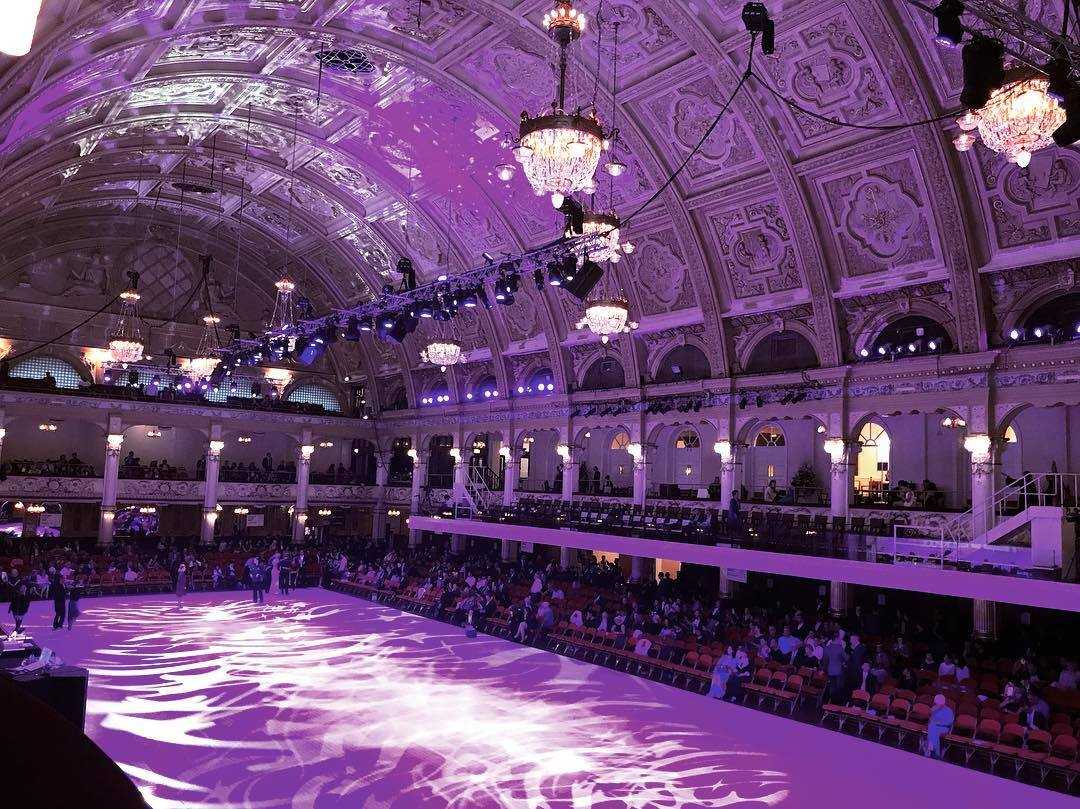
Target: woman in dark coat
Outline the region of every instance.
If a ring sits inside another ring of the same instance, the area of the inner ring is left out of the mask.
[[[21,632],[23,622],[29,609],[30,600],[27,582],[23,579],[13,579],[10,584],[11,588],[11,599],[9,605],[9,611],[12,615],[14,620],[16,634]]]
[[[76,619],[80,615],[79,604],[79,599],[82,593],[82,587],[80,582],[73,582],[68,593],[68,598],[66,618],[67,629],[70,631]]]

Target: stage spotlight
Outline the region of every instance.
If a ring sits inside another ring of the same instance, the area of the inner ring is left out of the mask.
[[[581,204],[576,201],[572,197],[566,196],[558,208],[565,218],[564,232],[568,235],[581,235],[584,231],[584,210]]]
[[[398,273],[402,276],[401,287],[402,291],[410,291],[416,289],[417,285],[417,279],[415,270],[413,264],[410,259],[406,257],[401,257],[397,263],[396,268]]]
[[[542,291],[545,285],[544,282],[544,275],[541,269],[538,268],[533,271],[533,280],[537,291]]]
[[[956,46],[961,44],[964,31],[961,16],[964,12],[964,4],[958,0],[943,0],[933,12],[937,25],[937,32],[934,41],[947,46]]]
[[[419,318],[430,319],[434,317],[434,311],[433,307],[429,304],[424,304],[419,307]]]
[[[462,305],[467,308],[474,308],[478,305],[477,296],[473,293],[468,293],[463,297],[462,301]]]
[[[939,345],[936,340],[930,340],[927,347],[931,351],[936,351]]]
[[[962,54],[964,83],[960,98],[961,105],[969,109],[978,109],[985,106],[994,90],[1001,86],[1004,80],[1004,48],[1002,42],[979,35],[974,37],[964,46]]]
[[[372,332],[375,327],[374,319],[370,317],[364,317],[359,322],[359,329],[363,332]]]
[[[1080,89],[1073,86],[1064,99],[1063,104],[1066,114],[1066,119],[1052,134],[1054,142],[1059,146],[1069,146],[1080,140]]]
[[[1009,339],[1013,341],[1019,341],[1023,336],[1023,332],[1019,329],[1015,328],[1010,331],[1009,335]]]
[[[884,356],[887,352],[888,348],[884,345],[882,345],[877,348],[877,352],[879,356]]]
[[[864,348],[859,351],[859,356],[863,358],[867,358],[869,355],[869,350],[865,348]]]
[[[1064,102],[1074,89],[1074,85],[1069,76],[1069,63],[1067,59],[1061,56],[1054,57],[1045,65],[1044,70],[1048,78],[1046,94],[1060,103]]]
[[[477,288],[477,298],[485,310],[490,310],[492,305],[486,293],[486,290],[482,286]]]
[[[749,2],[744,5],[741,16],[747,32],[761,34],[761,49],[763,54],[769,55],[775,52],[775,27],[767,9],[762,2]]]

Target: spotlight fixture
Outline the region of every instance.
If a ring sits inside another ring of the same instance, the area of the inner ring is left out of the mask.
[[[1004,47],[1000,41],[979,35],[974,37],[964,46],[962,54],[963,66],[963,89],[960,96],[961,105],[969,109],[980,109],[987,104],[993,91],[1001,86],[1004,80]]]
[[[960,45],[962,40],[964,31],[961,17],[965,10],[963,3],[958,0],[943,0],[933,11],[937,26],[935,40],[938,44],[954,47]]]
[[[1073,86],[1066,96],[1063,102],[1063,107],[1065,111],[1065,120],[1052,134],[1052,139],[1057,146],[1069,146],[1080,140],[1080,88]]]
[[[744,5],[741,16],[747,32],[761,34],[761,50],[763,54],[769,55],[775,52],[775,29],[774,24],[765,5],[760,2],[749,2]]]

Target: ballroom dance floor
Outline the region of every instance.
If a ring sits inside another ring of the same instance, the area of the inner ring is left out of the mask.
[[[51,603],[35,602],[29,626],[39,643],[91,671],[86,731],[136,782],[154,809],[311,807],[318,809],[414,809],[450,806],[462,809],[604,809],[620,807],[856,807],[1077,807],[1077,799],[932,760],[490,637],[466,639],[460,629],[329,591],[304,589],[288,599],[256,607],[236,593],[189,594],[181,611],[169,595],[83,599],[83,613],[73,632],[50,630]]]

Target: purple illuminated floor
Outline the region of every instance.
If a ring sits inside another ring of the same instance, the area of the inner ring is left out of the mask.
[[[168,596],[86,599],[76,630],[55,632],[46,626],[46,604],[32,608],[32,629],[41,644],[54,647],[65,660],[91,668],[87,732],[140,786],[153,807],[166,809],[299,807],[367,809],[437,807],[531,809],[587,809],[591,807],[872,806],[876,809],[918,806],[1077,807],[1075,799],[714,700],[606,669],[484,636],[468,641],[457,628],[331,592],[307,589],[292,600],[256,607],[232,594],[192,594],[181,613]]]

